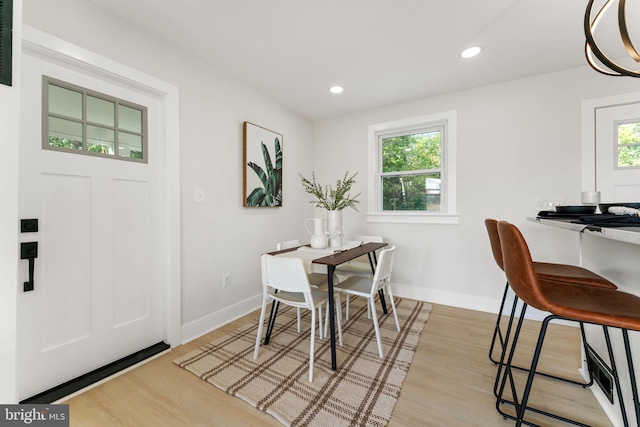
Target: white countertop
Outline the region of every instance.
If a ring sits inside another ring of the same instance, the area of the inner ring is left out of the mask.
[[[527,221],[535,222],[552,227],[579,232],[593,236],[605,238],[640,245],[640,227],[604,227],[579,223],[575,223],[570,220],[564,219],[555,219],[535,217],[527,217]]]

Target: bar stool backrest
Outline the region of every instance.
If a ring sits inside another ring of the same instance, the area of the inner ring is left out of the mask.
[[[502,249],[502,254],[504,270],[510,285],[519,298],[529,305],[543,311],[551,311],[551,304],[542,292],[529,250],[526,241],[517,227],[505,221],[498,222],[498,230],[500,242]]]
[[[496,262],[500,269],[504,270],[502,248],[498,231],[498,221],[494,219],[489,218],[485,220],[485,224],[489,237],[493,256]]]

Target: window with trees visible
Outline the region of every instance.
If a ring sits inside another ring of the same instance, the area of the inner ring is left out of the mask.
[[[457,223],[457,216],[455,210],[455,156],[456,140],[455,136],[456,116],[455,111],[369,126],[369,155],[370,159],[368,220],[380,222],[430,222]]]
[[[147,111],[145,107],[130,102],[53,79],[45,76],[43,82],[43,148],[140,162],[147,162]]]
[[[636,120],[626,123],[617,123],[617,167],[621,168],[640,167],[640,122]]]
[[[379,142],[382,162],[380,175],[382,191],[382,211],[440,211],[441,189],[442,142],[444,129],[441,125],[434,128],[422,129],[417,131],[405,132],[380,137]]]

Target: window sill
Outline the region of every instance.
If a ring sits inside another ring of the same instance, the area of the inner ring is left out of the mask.
[[[377,213],[368,213],[366,217],[366,222],[389,223],[402,223],[413,224],[417,223],[432,224],[443,224],[456,225],[459,221],[459,214],[431,213],[422,213],[418,214],[409,212],[403,212],[383,213],[379,212]]]

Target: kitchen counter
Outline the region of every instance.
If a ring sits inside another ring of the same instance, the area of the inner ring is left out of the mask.
[[[526,220],[557,228],[573,231],[598,237],[640,245],[640,227],[604,227],[572,222],[571,219],[557,219],[534,217],[528,217]]]

